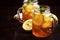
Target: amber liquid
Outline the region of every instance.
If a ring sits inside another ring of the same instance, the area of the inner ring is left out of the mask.
[[[29,19],[32,19],[33,13],[26,13],[28,14],[23,13],[23,20],[25,21]]]
[[[47,37],[52,33],[51,28],[52,27],[43,28],[42,26],[44,23],[44,19],[43,15],[39,14],[37,15],[36,13],[33,18],[32,27],[32,32],[34,36],[43,38]]]
[[[26,5],[28,4],[25,4],[23,5],[22,14],[23,12],[22,16],[24,17],[22,17],[24,21],[29,20],[27,19],[32,19],[32,18],[34,11],[34,6],[30,4]]]

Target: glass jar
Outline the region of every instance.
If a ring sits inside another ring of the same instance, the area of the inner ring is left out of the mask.
[[[49,36],[53,33],[55,26],[56,28],[56,24],[58,21],[58,19],[55,15],[55,18],[53,14],[52,16],[52,13],[50,11],[49,6],[45,6],[46,8],[44,12],[41,12],[35,11],[34,15],[32,19],[32,34],[37,37],[44,38]],[[55,20],[55,21],[54,22],[54,20]],[[56,23],[56,21],[57,21],[57,22]]]
[[[28,1],[24,3],[22,7],[22,14],[23,18],[22,16],[23,21],[25,21],[29,19],[33,19],[32,18],[34,12],[34,8],[32,0],[27,0]],[[24,1],[25,1],[25,0],[24,0]]]

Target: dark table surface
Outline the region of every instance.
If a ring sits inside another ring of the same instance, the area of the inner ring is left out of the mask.
[[[43,38],[38,38],[32,35],[31,30],[30,32],[26,31],[25,32],[22,28],[22,23],[21,23],[18,21],[13,19],[13,17],[16,13],[18,8],[21,7],[22,1],[20,4],[19,1],[15,0],[15,1],[10,0],[12,1],[9,1],[5,2],[7,1],[3,2],[4,1],[0,2],[1,6],[0,4],[0,40],[60,40],[60,21],[59,21],[58,25],[55,29],[54,33],[50,36],[46,38],[42,39]],[[51,5],[49,4],[47,3],[49,6],[50,5],[50,6],[51,8],[51,12],[56,15],[57,15],[58,19],[60,20],[60,5],[59,7],[58,3],[54,4]],[[44,4],[44,2],[41,2],[41,4]]]

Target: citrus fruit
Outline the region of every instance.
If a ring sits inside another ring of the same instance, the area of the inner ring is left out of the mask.
[[[43,16],[40,14],[35,14],[35,17],[33,19],[33,23],[36,25],[42,25],[43,21]]]
[[[32,19],[28,19],[30,20],[27,20],[23,23],[22,28],[27,31],[32,30]]]

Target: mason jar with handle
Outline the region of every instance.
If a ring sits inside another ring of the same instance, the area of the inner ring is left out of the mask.
[[[46,7],[44,12],[39,11],[41,12],[35,11],[32,21],[32,34],[37,37],[42,38],[48,37],[49,36],[53,33],[54,29],[58,23],[58,19],[56,15],[53,15],[50,11],[49,6],[44,6]]]

